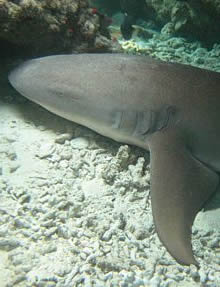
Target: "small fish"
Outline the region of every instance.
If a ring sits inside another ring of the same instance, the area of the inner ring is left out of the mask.
[[[141,17],[141,16],[143,12],[143,7],[146,5],[145,0],[120,0],[120,3],[121,9],[124,14],[124,19],[120,27],[122,35],[125,40],[129,40],[132,36],[133,30],[134,30],[132,25],[135,25],[138,18]]]

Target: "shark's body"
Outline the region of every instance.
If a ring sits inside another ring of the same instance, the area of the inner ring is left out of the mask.
[[[9,77],[10,82],[21,94],[44,107],[52,112],[70,120],[86,126],[105,136],[120,142],[136,145],[150,151],[151,157],[151,188],[152,208],[156,229],[161,240],[175,259],[182,264],[197,264],[194,258],[191,247],[191,226],[198,211],[217,188],[219,181],[218,171],[220,171],[220,74],[218,73],[178,64],[166,63],[145,57],[111,54],[84,54],[82,55],[64,55],[47,57],[29,61],[20,66],[11,73]]]

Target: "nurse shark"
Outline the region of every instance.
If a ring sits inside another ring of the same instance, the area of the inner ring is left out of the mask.
[[[150,152],[151,194],[152,211],[156,230],[161,241],[172,256],[181,264],[186,265],[193,264],[198,265],[192,250],[191,239],[191,229],[195,217],[198,212],[217,189],[219,184],[220,158],[220,73],[215,72],[180,64],[163,62],[149,57],[120,54],[80,54],[76,55],[57,55],[34,59],[25,62],[13,70],[9,76],[9,80],[13,87],[24,96],[55,114],[74,122],[78,123],[116,141],[138,146]]]

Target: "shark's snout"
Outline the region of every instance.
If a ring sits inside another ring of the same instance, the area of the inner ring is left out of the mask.
[[[40,94],[41,96],[40,91],[39,89],[41,80],[39,76],[39,74],[35,60],[31,60],[21,64],[13,70],[10,73],[8,78],[10,83],[19,93],[35,102],[39,102]]]

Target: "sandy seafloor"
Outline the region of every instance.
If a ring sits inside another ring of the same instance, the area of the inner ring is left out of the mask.
[[[130,287],[144,286],[148,287],[171,287],[220,286],[220,192],[212,199],[207,208],[199,213],[193,226],[192,241],[195,255],[201,266],[200,270],[194,266],[186,267],[179,265],[167,252],[160,242],[154,230],[149,192],[149,154],[141,149],[116,143],[89,130],[52,114],[23,98],[6,86],[0,90],[0,261],[0,287],[27,287],[31,286],[46,287],[70,287],[74,286],[97,287],[113,286]],[[219,60],[220,48],[216,46],[217,51],[208,51],[202,48],[194,47],[195,52],[200,49],[202,64],[214,69],[220,68]],[[179,52],[183,55],[191,55],[183,48]]]

